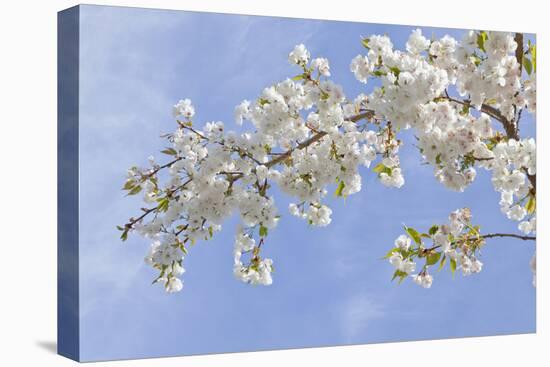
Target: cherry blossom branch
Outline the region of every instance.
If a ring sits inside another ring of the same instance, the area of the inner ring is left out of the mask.
[[[274,166],[290,157],[293,151],[303,149],[322,139],[328,133],[324,132],[318,132],[310,138],[297,145],[297,146],[282,153],[275,158],[265,164],[265,166],[269,168]],[[125,226],[126,229],[133,229],[136,224],[145,218],[145,217],[159,208],[160,204],[154,207],[143,209],[144,213],[137,218],[131,219]],[[349,121],[356,122],[364,118],[371,119],[374,115],[374,111],[368,110],[350,117],[346,119]],[[163,165],[157,167],[144,177],[151,177],[163,169],[168,168],[177,162],[183,159],[183,157],[179,157]],[[245,175],[241,172],[227,172],[223,171],[218,173],[221,174],[226,175],[231,184],[233,184]],[[178,120],[177,122],[179,126],[192,132],[204,140],[209,141],[211,140],[193,128],[185,124]],[[174,189],[167,192],[167,195],[170,196],[183,188],[193,180],[190,177],[186,182]],[[246,152],[244,154],[260,165],[260,162]],[[237,153],[241,153],[240,149]]]
[[[530,75],[535,65],[535,46],[523,53],[523,36],[486,32],[469,32],[465,49],[469,55],[468,69],[456,68],[457,82],[449,81],[441,71],[460,61],[450,50],[448,36],[439,41],[427,39],[416,29],[407,42],[407,54],[395,52],[388,37],[374,35],[362,43],[370,51],[368,56],[359,55],[353,59],[350,68],[360,82],[366,83],[368,76],[380,77],[396,93],[385,93],[384,86],[368,96],[361,94],[352,101],[346,99],[342,87],[321,76],[330,76],[328,59],[312,58],[304,45],[297,45],[289,55],[289,63],[300,66],[302,73],[266,89],[254,103],[245,100],[235,108],[235,121],[250,120],[256,126],[266,126],[241,137],[252,145],[225,136],[223,122],[208,122],[204,129],[195,129],[191,122],[196,110],[189,99],[180,100],[172,110],[180,128],[175,133],[165,135],[173,146],[161,152],[172,156],[172,161],[162,165],[152,162],[150,168],[130,168],[124,188],[130,196],[145,190],[143,200],[156,207],[140,209],[144,212],[120,229],[123,241],[132,229],[149,238],[151,234],[157,236],[145,261],[160,272],[155,282],[162,282],[169,293],[182,290],[183,259],[187,252],[185,244],[212,238],[214,232],[221,231],[221,221],[238,208],[242,221],[235,236],[233,273],[244,283],[271,285],[272,260],[258,255],[270,230],[275,227],[280,217],[272,197],[268,195],[268,179],[302,202],[289,204],[290,214],[307,220],[310,225],[325,226],[330,223],[332,210],[320,201],[326,194],[326,186],[336,181],[335,196],[346,197],[360,190],[359,164],[368,166],[380,156],[382,161],[372,169],[385,186],[400,187],[405,183],[399,164],[398,150],[402,142],[395,137],[406,121],[428,120],[449,107],[448,103],[462,110],[461,116],[445,116],[456,119],[440,127],[449,134],[442,136],[425,131],[418,139],[424,157],[436,167],[435,176],[450,189],[461,191],[474,180],[476,162],[495,160],[495,164],[479,164],[493,171],[493,182],[509,219],[520,221],[518,233],[480,233],[480,227],[471,225],[469,208],[458,209],[449,215],[449,224],[434,225],[425,234],[405,225],[406,235],[398,236],[393,249],[385,256],[395,268],[394,278],[404,279],[411,275],[415,283],[429,289],[433,280],[427,269],[438,263],[441,270],[447,262],[453,274],[458,268],[465,275],[480,272],[483,265],[477,257],[486,239],[501,237],[534,242],[536,229],[535,176],[534,139],[520,140],[518,123],[523,107],[532,113],[536,105],[534,80],[523,83],[514,62],[502,66],[507,70],[478,84],[467,81],[492,71],[486,69],[508,60],[514,46],[520,74],[523,68]],[[451,97],[445,88],[460,85],[468,88],[466,100],[457,96]],[[159,187],[159,171],[169,167],[170,181]],[[428,100],[435,102],[446,101],[437,108],[417,110]],[[456,143],[458,155],[446,154],[444,146]],[[385,65],[385,55],[399,56],[394,65]],[[416,260],[426,260],[421,270],[415,275]],[[513,98],[496,107],[488,100],[503,101],[513,94]],[[419,58],[427,61],[422,68],[412,67]],[[491,137],[492,124],[501,125],[497,134]],[[497,87],[492,94],[474,88]],[[480,151],[469,149],[471,142],[480,143]],[[293,166],[281,172],[276,170],[279,164]],[[364,125],[350,126],[362,119],[368,120]],[[481,106],[472,104],[484,95]],[[294,82],[301,80],[304,88],[297,88]],[[151,213],[155,213],[148,223],[143,219]],[[306,123],[300,116],[310,111]],[[432,248],[424,248],[425,241],[431,241]],[[300,128],[298,135],[286,129]],[[477,120],[474,109],[483,112]],[[452,124],[470,120],[473,124]],[[239,179],[242,187],[232,187]],[[452,127],[459,130],[455,136],[451,131]],[[517,148],[518,157],[510,157]],[[256,243],[256,230],[261,241]],[[426,72],[433,76],[425,79]]]
[[[498,121],[502,124],[508,138],[511,139],[518,140],[520,139],[518,131],[515,123],[509,120],[502,115],[499,110],[491,106],[482,103],[481,111],[487,114],[492,117]],[[471,108],[473,108],[469,100],[460,100],[449,96],[449,94],[445,90],[446,96],[439,98]],[[524,170],[531,185],[536,194],[536,175],[529,174],[526,170]]]
[[[142,177],[146,178],[149,178],[153,176],[161,170],[167,168],[171,167],[173,164],[183,159],[183,157],[179,157],[163,165],[159,166],[155,168],[151,171]]]
[[[511,122],[502,115],[499,110],[493,107],[486,104],[481,104],[480,110],[490,116],[499,121],[503,126],[509,138],[519,139],[517,132],[514,126],[513,122]],[[439,99],[441,99],[456,103],[465,106],[469,108],[474,108],[474,107],[469,100],[460,100],[449,96],[446,90],[446,96]]]
[[[492,233],[490,234],[483,235],[479,236],[482,238],[486,238],[505,237],[514,238],[522,240],[531,240],[535,241],[536,240],[536,236],[519,235],[515,234],[501,233]]]
[[[326,132],[322,131],[317,133],[310,138],[299,144],[295,147],[286,151],[277,156],[277,158],[273,159],[264,165],[269,168],[285,160],[290,157],[293,151],[303,149],[320,140],[328,133]],[[362,119],[366,118],[368,119],[374,117],[374,111],[368,110],[364,112],[353,116],[346,119],[346,120],[354,122],[360,121]]]
[[[142,220],[151,213],[155,211],[158,211],[160,204],[158,204],[158,205],[151,208],[142,208],[142,209],[144,213],[140,216],[136,218],[130,218],[129,222],[124,225],[125,229],[129,230],[134,228],[135,224],[136,224]],[[192,181],[192,178],[189,178],[189,179],[179,186],[171,190],[168,190],[167,195],[167,196],[171,196],[172,195],[176,192],[184,188]],[[172,160],[171,164],[175,163]]]
[[[124,226],[129,229],[133,228],[134,225],[139,222],[152,212],[156,210],[157,208],[157,206],[150,208],[142,208],[142,209],[144,213],[140,216],[136,218],[130,218],[129,222]]]
[[[521,235],[508,233],[491,233],[489,234],[481,235],[473,237],[460,239],[460,240],[456,242],[465,242],[477,240],[481,239],[498,238],[514,238],[525,241],[536,241],[536,237],[534,236]],[[422,250],[425,252],[429,252],[438,249],[442,247],[441,245],[436,245],[432,247]]]

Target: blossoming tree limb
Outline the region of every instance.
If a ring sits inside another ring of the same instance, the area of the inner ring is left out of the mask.
[[[276,227],[280,217],[270,190],[273,184],[295,199],[288,212],[314,226],[330,225],[332,211],[324,202],[332,184],[337,197],[346,197],[361,191],[360,166],[371,167],[383,185],[399,189],[405,182],[400,166],[399,149],[403,143],[398,137],[402,130],[413,129],[421,160],[433,167],[435,179],[450,189],[461,193],[473,182],[478,168],[491,171],[493,187],[501,194],[500,206],[504,215],[517,222],[520,233],[483,233],[480,227],[472,223],[472,213],[465,207],[450,214],[448,223],[434,225],[424,233],[407,226],[385,257],[395,267],[394,278],[401,281],[409,277],[427,289],[433,284],[429,269],[448,265],[453,274],[458,268],[465,276],[481,271],[483,265],[479,259],[479,251],[488,239],[507,237],[522,240],[535,240],[536,222],[536,159],[534,138],[520,136],[520,120],[523,113],[534,114],[536,109],[536,45],[523,40],[523,35],[498,32],[468,31],[460,42],[449,36],[428,41],[417,28],[410,36],[404,51],[395,50],[388,36],[373,35],[362,40],[366,53],[351,59],[350,69],[361,84],[376,77],[380,82],[371,92],[347,99],[342,88],[331,80],[329,61],[324,58],[312,58],[304,45],[297,45],[289,55],[289,61],[301,70],[297,75],[264,89],[255,102],[245,100],[235,108],[235,123],[250,125],[250,130],[239,134],[226,130],[222,122],[209,122],[200,130],[194,123],[195,108],[189,99],[180,100],[172,109],[177,125],[175,132],[163,136],[169,146],[161,152],[171,158],[165,163],[158,163],[150,156],[150,167],[129,169],[124,188],[128,195],[142,194],[146,207],[119,229],[123,240],[133,231],[153,241],[145,261],[159,272],[153,283],[162,283],[169,293],[182,290],[183,260],[191,246],[200,240],[207,240],[220,230],[224,220],[237,210],[242,220],[236,231],[233,263],[235,277],[246,283],[268,285],[272,283],[273,261],[262,256],[269,232]],[[535,272],[534,255],[530,265]],[[425,263],[416,271],[418,261]]]

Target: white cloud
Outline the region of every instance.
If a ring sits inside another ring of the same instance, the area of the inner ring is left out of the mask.
[[[371,321],[377,319],[382,318],[385,314],[380,303],[375,302],[370,294],[366,293],[360,293],[347,300],[343,305],[341,315],[341,327],[344,338],[351,342],[360,334],[368,330]]]

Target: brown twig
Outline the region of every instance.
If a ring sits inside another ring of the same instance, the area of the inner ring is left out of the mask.
[[[458,240],[461,242],[470,241],[481,239],[498,238],[513,238],[522,240],[527,241],[529,240],[536,241],[536,236],[531,236],[514,234],[504,233],[492,233],[469,238],[462,239]],[[440,245],[435,245],[435,246],[422,250],[425,252],[429,252],[437,249],[443,247]]]
[[[295,147],[286,151],[286,152],[280,154],[275,158],[265,164],[265,166],[269,168],[287,159],[295,150],[299,150],[303,149],[320,140],[327,135],[327,132],[322,131],[317,133],[308,139],[303,142],[299,144]],[[370,110],[361,113],[350,117],[345,120],[349,121],[356,122],[366,118],[369,119],[374,116],[374,111]]]

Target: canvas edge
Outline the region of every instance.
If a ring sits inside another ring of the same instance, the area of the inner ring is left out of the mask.
[[[58,100],[57,145],[57,177],[58,181],[57,190],[58,223],[57,266],[57,353],[73,360],[80,362],[79,288],[79,233],[78,229],[79,207],[78,201],[79,197],[79,131],[79,48],[80,6],[75,6],[57,13],[57,57],[57,96]]]

